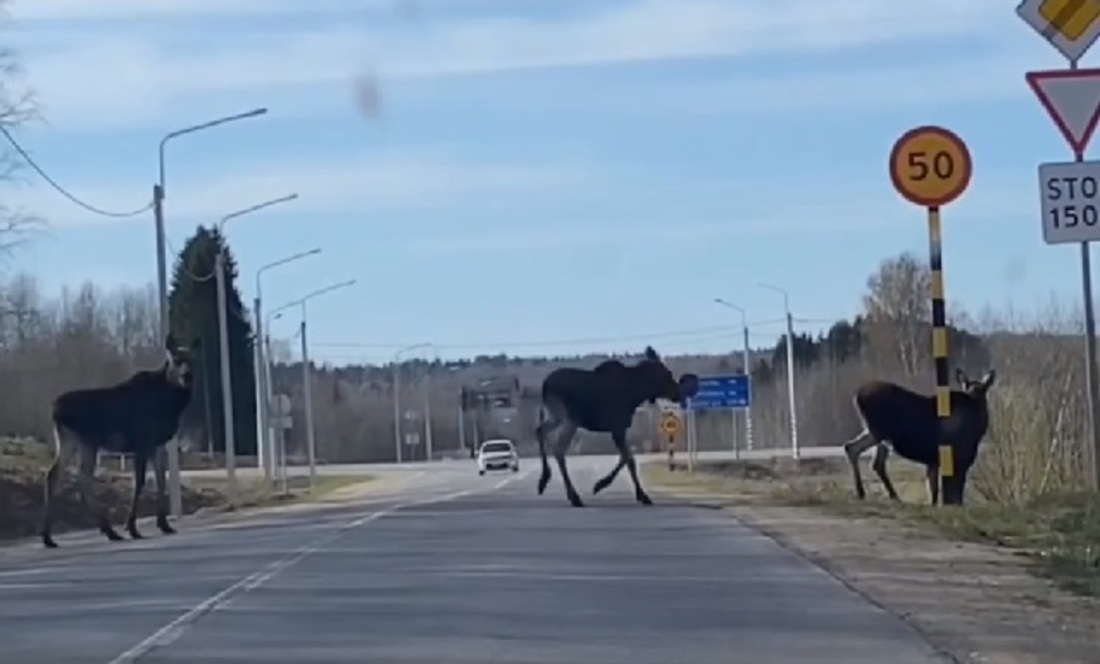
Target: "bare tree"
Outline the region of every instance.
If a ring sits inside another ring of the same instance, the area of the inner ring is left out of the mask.
[[[900,256],[882,261],[877,272],[867,280],[868,291],[863,300],[869,337],[873,350],[876,363],[885,366],[895,362],[905,378],[911,379],[919,375],[930,358],[929,337],[925,331],[931,321],[930,301],[931,291],[931,277],[929,269],[910,253],[905,253]]]

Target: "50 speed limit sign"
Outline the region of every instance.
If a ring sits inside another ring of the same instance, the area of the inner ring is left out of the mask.
[[[952,202],[964,193],[970,182],[972,171],[972,160],[966,144],[954,133],[941,127],[923,126],[908,131],[895,143],[890,156],[890,176],[896,190],[911,203],[928,208],[938,208]]]
[[[1100,241],[1100,161],[1041,164],[1039,168],[1040,191],[1043,237],[1046,244],[1055,244]]]

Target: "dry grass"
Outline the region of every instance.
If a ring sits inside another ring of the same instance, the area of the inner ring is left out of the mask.
[[[30,536],[38,531],[42,507],[43,477],[51,458],[49,446],[31,439],[0,439],[0,523],[0,540]],[[262,482],[243,479],[240,484],[236,510],[275,504],[287,504],[317,499],[350,485],[371,481],[372,476],[355,476],[318,476],[313,494],[308,492],[308,478],[290,478],[287,495],[267,487]],[[190,514],[203,509],[226,510],[227,500],[224,478],[189,479],[182,488],[184,514]],[[128,511],[132,488],[132,480],[129,474],[101,467],[98,497],[107,505],[111,520],[116,523],[123,522]],[[94,516],[84,510],[71,473],[60,488],[56,503],[57,532],[95,527]],[[139,504],[139,517],[155,515],[155,494],[148,486]]]
[[[318,475],[315,479],[314,489],[310,493],[308,477],[288,477],[287,494],[283,494],[280,487],[258,479],[238,479],[238,498],[236,502],[236,510],[278,504],[289,504],[306,502],[323,498],[345,488],[373,481],[375,477],[368,475]],[[226,480],[223,476],[215,478],[192,478],[186,483],[194,489],[214,491],[224,497],[226,493]]]
[[[650,481],[705,500],[726,504],[769,504],[803,507],[846,517],[893,521],[916,527],[922,534],[989,544],[1019,552],[1033,563],[1029,569],[1054,580],[1062,587],[1082,595],[1100,596],[1100,499],[1094,494],[1080,491],[1048,492],[1025,501],[1002,503],[974,490],[963,508],[930,507],[921,468],[907,462],[892,460],[888,470],[903,501],[899,504],[889,500],[872,472],[863,472],[869,496],[865,502],[855,498],[847,462],[834,459],[806,459],[797,464],[788,459],[769,462],[733,462],[701,465],[694,474],[681,470],[670,472],[665,465],[651,464],[644,469]]]

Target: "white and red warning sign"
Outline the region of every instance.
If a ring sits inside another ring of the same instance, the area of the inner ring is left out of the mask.
[[[1087,69],[1071,69],[1027,72],[1025,78],[1077,157],[1081,159],[1100,121],[1100,68]]]

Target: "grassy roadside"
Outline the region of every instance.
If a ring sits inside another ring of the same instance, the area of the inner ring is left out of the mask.
[[[48,446],[31,440],[0,438],[0,541],[32,536],[37,533],[41,517],[44,473],[52,458]],[[299,504],[321,499],[345,488],[375,480],[372,476],[317,476],[314,493],[308,492],[308,477],[289,478],[287,496],[257,480],[240,477],[237,503],[235,511],[275,505]],[[107,506],[111,521],[119,525],[125,520],[130,504],[132,480],[128,473],[109,470],[101,466],[98,473],[97,497]],[[185,481],[182,491],[184,514],[193,514],[201,510],[225,511],[228,505],[224,478],[192,478]],[[55,502],[56,532],[94,528],[96,519],[84,509],[71,471],[61,485]],[[149,481],[139,503],[139,518],[155,515],[155,493]]]
[[[318,475],[315,479],[314,491],[309,491],[309,477],[288,477],[287,492],[284,496],[277,483],[273,484],[257,479],[238,479],[238,489],[237,510],[278,505],[302,504],[328,497],[340,490],[374,481],[376,477],[369,475]],[[216,492],[222,499],[224,508],[226,497],[226,479],[222,477],[210,478],[190,478],[186,483],[195,490]]]
[[[1079,493],[1050,494],[1026,504],[996,505],[975,494],[968,495],[968,504],[962,508],[933,508],[928,505],[922,470],[910,463],[893,460],[888,471],[904,501],[901,505],[889,500],[872,472],[863,472],[869,496],[865,502],[855,499],[848,462],[836,459],[805,459],[800,462],[784,459],[758,462],[722,462],[697,465],[694,474],[682,469],[670,472],[666,464],[651,463],[643,466],[643,474],[652,485],[696,500],[725,506],[748,505],[770,505],[792,507],[906,527],[919,536],[971,541],[1011,549],[1030,561],[1029,570],[1056,582],[1061,587],[1081,595],[1100,596],[1100,497]]]

